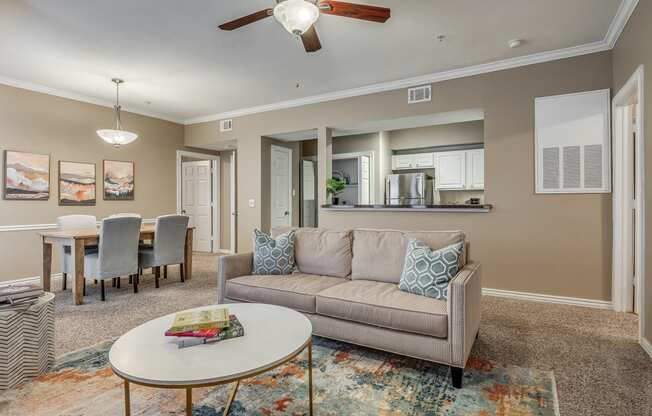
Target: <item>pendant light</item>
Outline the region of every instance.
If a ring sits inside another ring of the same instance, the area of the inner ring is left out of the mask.
[[[119,86],[124,82],[122,79],[114,78],[111,81],[116,84],[116,105],[114,106],[115,112],[116,124],[115,129],[105,129],[97,130],[97,134],[101,139],[117,148],[123,145],[129,144],[138,138],[137,134],[122,129],[122,127],[120,115],[121,107],[119,103]]]

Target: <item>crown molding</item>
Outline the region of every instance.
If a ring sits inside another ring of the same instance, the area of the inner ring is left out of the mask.
[[[187,119],[184,124],[188,125],[239,117],[253,114],[314,104],[348,98],[395,90],[425,84],[472,76],[514,68],[561,59],[605,51],[611,49],[604,40],[581,45],[501,60],[487,63],[413,77],[348,89],[269,104]]]
[[[616,14],[612,20],[604,39],[605,43],[609,45],[610,49],[614,48],[616,43],[639,2],[639,0],[622,0]]]
[[[115,102],[72,92],[53,88],[39,84],[16,79],[0,75],[0,84],[8,86],[45,94],[58,97],[86,103],[111,108],[115,106]],[[172,122],[179,124],[183,124],[185,120],[172,117],[162,114],[131,107],[122,106],[122,111]]]

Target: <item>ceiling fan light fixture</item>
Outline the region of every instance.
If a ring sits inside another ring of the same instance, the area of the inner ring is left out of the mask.
[[[101,139],[117,148],[123,145],[129,144],[137,139],[138,135],[132,132],[127,131],[122,128],[120,113],[121,111],[121,107],[119,103],[119,87],[124,81],[117,78],[110,80],[116,84],[116,105],[114,106],[115,112],[116,129],[102,129],[95,131]]]
[[[282,24],[285,29],[290,33],[299,36],[303,34],[316,22],[319,17],[320,12],[318,7],[312,2],[305,0],[285,0],[276,5],[273,11],[274,16],[278,22]]]

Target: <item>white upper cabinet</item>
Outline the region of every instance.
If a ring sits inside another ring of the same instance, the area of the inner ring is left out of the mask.
[[[444,152],[436,153],[437,164],[436,171],[436,189],[446,189],[457,190],[466,188],[466,151],[451,151],[449,152]]]
[[[416,154],[412,156],[414,156],[414,163],[416,168],[433,168],[434,166],[434,154],[432,153],[424,153],[420,154]]]
[[[480,190],[484,189],[484,149],[478,149],[472,150],[466,152],[467,179],[466,184],[467,189],[476,189]]]
[[[414,169],[415,167],[414,155],[392,155],[392,170],[410,169]]]
[[[394,155],[392,157],[392,170],[417,169],[423,169],[432,168],[435,166],[434,157],[434,153],[422,153],[418,154]]]

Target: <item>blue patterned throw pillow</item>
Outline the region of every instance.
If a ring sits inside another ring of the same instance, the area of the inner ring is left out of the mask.
[[[434,251],[425,243],[412,238],[408,244],[403,271],[399,283],[399,289],[410,293],[438,299],[447,300],[447,291],[449,282],[456,276],[460,268],[460,259],[463,251],[464,241]]]
[[[253,233],[254,244],[253,263],[253,274],[258,275],[282,275],[291,274],[295,268],[294,246],[295,238],[295,231],[293,230],[279,236],[275,239],[256,228]]]

